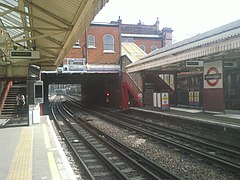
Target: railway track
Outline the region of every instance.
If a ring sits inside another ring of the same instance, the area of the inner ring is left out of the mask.
[[[207,142],[206,139],[200,139],[195,137],[191,137],[189,133],[185,134],[181,132],[177,132],[164,129],[156,125],[139,119],[135,119],[124,116],[115,112],[103,111],[104,110],[98,111],[94,110],[93,111],[94,107],[88,108],[86,109],[80,106],[80,104],[75,102],[71,102],[79,108],[83,108],[83,110],[96,116],[100,117],[100,118],[117,125],[123,128],[129,129],[138,133],[162,142],[173,145],[189,153],[193,153],[199,156],[205,160],[211,162],[211,163],[220,165],[223,168],[227,168],[232,171],[239,173],[240,171],[240,153],[239,151],[226,148],[219,145],[214,144],[211,141]]]
[[[111,139],[104,133],[91,126],[84,121],[80,121],[75,118],[74,117],[70,109],[62,105],[62,103],[53,103],[52,106],[52,113],[55,118],[56,124],[71,148],[78,160],[84,168],[83,175],[89,179],[179,179],[178,177],[172,174],[168,171],[137,153],[128,148],[120,143]]]

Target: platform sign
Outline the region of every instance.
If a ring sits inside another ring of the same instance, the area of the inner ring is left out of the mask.
[[[204,63],[204,89],[213,88],[223,88],[223,67],[221,59],[220,61],[217,61]]]
[[[162,95],[162,110],[169,110],[169,94],[167,92],[163,92]]]
[[[13,59],[40,59],[40,52],[38,51],[25,51],[14,50],[10,51],[10,58]]]

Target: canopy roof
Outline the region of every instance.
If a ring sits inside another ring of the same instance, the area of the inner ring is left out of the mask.
[[[96,15],[109,0],[40,0],[0,0],[0,61],[0,65],[3,66],[11,64],[16,65],[23,65],[34,64],[40,66],[42,70],[53,70],[60,65],[63,59]],[[35,50],[40,52],[40,59],[22,59],[14,60],[9,58],[9,52],[14,49],[19,50],[28,50],[30,51]]]
[[[122,48],[121,55],[122,56],[126,55],[132,63],[133,63],[142,58],[147,55],[146,54],[142,49],[140,49],[135,43],[125,42],[120,43],[122,44]]]
[[[145,70],[168,70],[173,67],[170,65],[174,65],[174,70],[179,69],[179,65],[184,65],[185,60],[195,60],[212,61],[218,59],[226,61],[234,61],[239,62],[240,56],[240,20],[238,20],[222,26],[198,35],[193,37],[171,45],[164,47],[153,52],[144,57],[137,61],[127,66],[127,73],[134,72]]]

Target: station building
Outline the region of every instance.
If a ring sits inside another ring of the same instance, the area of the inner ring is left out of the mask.
[[[135,92],[143,101],[142,105],[145,105],[155,107],[153,94],[158,93],[167,92],[169,95],[169,104],[173,106],[183,106],[195,108],[201,108],[206,111],[226,112],[233,111],[238,113],[240,110],[240,38],[239,34],[240,30],[240,20],[238,20],[233,22],[174,44],[155,51],[137,61],[126,66],[126,74],[133,79],[141,90]]]

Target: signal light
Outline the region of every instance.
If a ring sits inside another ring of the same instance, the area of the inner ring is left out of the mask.
[[[106,96],[109,96],[110,94],[111,93],[106,93]]]

